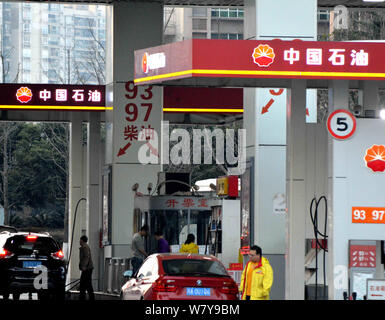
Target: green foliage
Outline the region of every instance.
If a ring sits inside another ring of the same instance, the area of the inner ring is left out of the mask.
[[[19,227],[40,226],[59,228],[63,228],[66,196],[66,189],[68,165],[68,130],[66,125],[58,124],[26,123],[21,124],[14,124],[16,128],[9,137],[9,147],[8,154],[10,165],[8,180],[9,193],[8,197],[12,212],[10,219],[12,224]],[[28,207],[32,211],[30,216],[24,217],[20,212]],[[3,156],[1,156],[1,169],[3,166]],[[3,205],[3,196],[0,200]]]
[[[385,19],[384,15],[381,11],[377,12],[373,11],[349,11],[349,18],[348,29],[333,30],[332,37],[333,41],[363,40],[382,40],[384,35],[384,29]]]
[[[191,163],[188,165],[184,164],[176,165],[171,162],[163,167],[164,172],[191,172],[191,182],[193,185],[196,181],[224,176],[227,174],[227,170],[234,165],[229,165],[226,160],[226,156],[224,157],[225,163],[223,164],[218,164],[215,157],[217,148],[216,139],[214,135],[212,146],[212,155],[211,164],[204,164],[204,152],[205,148],[204,139],[201,139],[201,160],[200,164],[192,164],[192,154],[190,154],[190,159]],[[175,129],[183,128],[189,132],[190,140],[190,149],[193,153],[193,129],[199,129],[201,130],[206,129],[212,133],[215,129],[219,129],[223,131],[225,137],[226,135],[226,130],[230,129],[234,130],[234,157],[238,157],[238,129],[242,129],[242,124],[239,122],[232,122],[221,126],[206,124],[208,125],[197,124],[185,125],[181,126],[176,124],[170,125],[169,129],[170,133]],[[169,150],[171,151],[173,147],[181,141],[170,142],[170,145]],[[224,143],[224,147],[223,154],[226,155],[226,143]]]

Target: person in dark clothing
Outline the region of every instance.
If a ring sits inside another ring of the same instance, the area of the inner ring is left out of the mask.
[[[91,255],[91,251],[87,243],[88,241],[87,235],[80,238],[80,245],[79,269],[81,270],[80,287],[80,291],[79,300],[85,300],[86,290],[89,296],[89,300],[95,300],[93,288],[92,283],[92,278],[93,264]]]
[[[144,239],[147,235],[149,229],[147,225],[143,225],[139,232],[134,234],[131,247],[133,256],[132,257],[131,262],[133,273],[131,274],[135,275],[137,271],[138,271],[144,260],[148,255],[146,251],[145,250],[145,239]]]
[[[170,247],[167,241],[163,238],[163,234],[161,231],[157,231],[156,233],[155,231],[155,239],[157,240],[158,250],[157,252],[160,253],[169,253],[170,251]]]

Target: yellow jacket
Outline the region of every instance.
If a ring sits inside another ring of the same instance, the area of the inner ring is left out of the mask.
[[[182,246],[179,252],[182,253],[196,253],[196,255],[199,251],[199,250],[198,246],[194,243],[192,242],[188,244],[182,244]]]
[[[253,274],[251,285],[251,293],[250,300],[269,300],[269,295],[271,287],[273,283],[273,270],[268,260],[264,257],[262,257],[261,266],[254,269]],[[243,271],[239,291],[243,292],[242,293],[242,300],[246,300],[246,282],[247,268],[252,267],[250,263],[248,263]]]

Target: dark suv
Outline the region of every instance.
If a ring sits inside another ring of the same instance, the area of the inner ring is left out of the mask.
[[[65,296],[65,284],[67,269],[64,259],[64,255],[59,245],[49,234],[45,234],[22,232],[10,229],[6,231],[1,231],[5,228],[0,228],[0,294],[7,300],[11,292],[14,300],[18,300],[21,293],[28,293],[37,292],[39,299],[45,299],[51,297],[63,300]]]

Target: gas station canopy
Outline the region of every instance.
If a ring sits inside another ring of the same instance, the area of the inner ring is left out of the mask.
[[[199,86],[240,87],[288,87],[292,79],[307,79],[307,88],[328,88],[328,80],[350,80],[350,88],[358,88],[359,80],[380,80],[381,84],[385,78],[385,66],[382,61],[385,53],[385,43],[377,42],[327,42],[294,40],[290,41],[275,40],[269,41],[243,40],[223,40],[193,39],[135,51],[135,84],[151,84]]]

